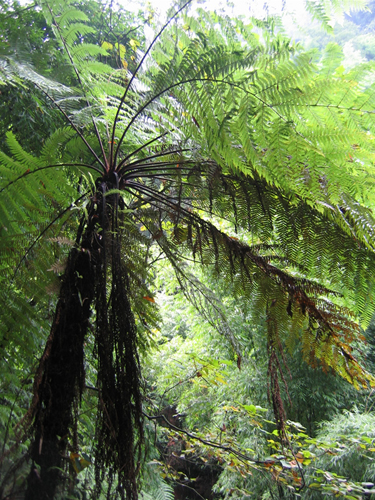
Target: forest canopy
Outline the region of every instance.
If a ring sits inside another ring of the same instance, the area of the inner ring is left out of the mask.
[[[286,33],[280,18],[234,18],[189,0],[172,6],[163,24],[149,4],[136,14],[119,5],[93,0],[41,0],[27,5],[1,0],[0,25],[0,295],[1,309],[0,342],[0,499],[50,500],[54,498],[109,499],[320,498],[324,494],[359,499],[371,495],[375,480],[373,390],[375,385],[373,339],[375,256],[374,135],[375,83],[370,19],[354,13],[348,29],[331,27],[333,16],[351,4],[306,2],[311,15],[326,31],[318,41],[307,28],[299,43]]]

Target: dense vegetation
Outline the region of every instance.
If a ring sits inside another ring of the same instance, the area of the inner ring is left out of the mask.
[[[0,499],[41,500],[56,498],[194,499],[199,498],[321,498],[323,494],[353,498],[371,497],[374,479],[373,332],[375,258],[374,183],[374,125],[375,93],[372,58],[365,54],[359,64],[345,65],[343,48],[334,41],[308,51],[285,36],[277,19],[234,19],[182,3],[172,8],[164,25],[156,20],[151,8],[137,15],[97,1],[46,0],[27,6],[2,0],[0,19],[0,230],[1,310],[0,343]],[[327,5],[311,3],[308,8],[325,27],[329,27]]]

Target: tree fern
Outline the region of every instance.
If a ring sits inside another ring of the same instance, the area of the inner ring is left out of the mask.
[[[315,52],[303,53],[286,39],[274,34],[271,23],[252,20],[250,25],[199,10],[199,16],[187,17],[183,4],[161,28],[150,46],[140,53],[131,72],[114,68],[102,62],[109,55],[105,48],[85,41],[94,31],[86,25],[87,17],[73,2],[41,2],[42,9],[58,40],[69,70],[68,83],[57,82],[8,57],[2,68],[14,85],[34,85],[66,123],[46,140],[38,157],[24,150],[12,134],[8,134],[7,153],[1,153],[1,274],[29,300],[43,301],[43,292],[52,285],[57,262],[66,261],[51,330],[35,376],[33,401],[23,422],[25,433],[33,422],[31,456],[39,468],[40,481],[31,467],[27,498],[52,498],[58,488],[62,458],[68,447],[78,451],[78,433],[68,438],[71,427],[77,429],[73,409],[84,391],[84,350],[88,329],[94,328],[98,401],[96,460],[97,498],[104,475],[122,498],[137,499],[137,478],[142,458],[143,420],[138,349],[148,345],[143,332],[158,320],[147,285],[152,278],[150,259],[155,247],[171,261],[185,294],[236,347],[236,342],[211,292],[184,271],[183,259],[191,258],[232,285],[236,294],[246,296],[257,318],[267,312],[271,379],[270,391],[281,431],[284,424],[277,378],[277,349],[281,339],[301,332],[305,359],[313,355],[357,386],[375,382],[358,361],[354,350],[361,335],[356,317],[368,321],[371,316],[374,269],[374,219],[367,205],[373,163],[372,86],[362,90],[339,66],[341,56],[336,46],[329,46],[322,58]],[[16,305],[10,312],[9,327],[19,317]],[[66,238],[75,242],[65,250],[58,244]]]

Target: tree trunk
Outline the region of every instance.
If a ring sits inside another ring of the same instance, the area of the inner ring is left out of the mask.
[[[70,253],[67,267],[63,276],[60,294],[50,334],[34,384],[35,438],[32,445],[31,453],[33,464],[29,475],[25,500],[52,500],[61,477],[61,472],[67,448],[69,429],[73,421],[72,411],[74,400],[81,395],[84,384],[84,342],[89,322],[91,304],[94,297],[95,285],[95,268],[92,257],[92,252],[84,249],[80,250],[73,248]]]
[[[141,461],[143,437],[143,422],[140,383],[140,369],[137,348],[137,331],[129,297],[130,291],[127,270],[123,262],[123,251],[118,223],[118,196],[102,196],[109,188],[102,185],[102,191],[95,194],[96,201],[89,211],[89,219],[81,244],[81,250],[74,248],[70,253],[62,284],[50,335],[34,381],[34,398],[30,413],[34,420],[34,440],[30,451],[33,462],[29,476],[25,500],[53,500],[62,478],[61,471],[63,467],[69,440],[72,451],[79,451],[69,435],[73,422],[73,409],[81,394],[84,386],[84,342],[89,323],[90,313],[94,301],[96,312],[95,345],[94,351],[98,359],[98,413],[96,421],[96,445],[95,454],[96,498],[100,495],[102,477],[105,472],[110,485],[117,474],[117,490],[121,498],[137,500],[137,479]],[[81,238],[78,231],[77,242]]]

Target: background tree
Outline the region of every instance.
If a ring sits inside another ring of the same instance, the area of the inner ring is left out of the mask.
[[[172,270],[163,264],[155,284],[159,292],[155,297],[163,312],[163,322],[156,339],[158,344],[148,353],[144,373],[148,384],[147,413],[160,418],[155,420],[163,425],[158,435],[158,461],[163,463],[161,471],[175,487],[176,496],[187,499],[206,498],[257,498],[280,497],[275,478],[279,478],[279,486],[286,497],[301,486],[304,480],[303,496],[320,496],[324,487],[327,494],[337,494],[337,485],[349,495],[359,498],[363,495],[362,481],[372,482],[372,439],[367,443],[361,439],[367,433],[353,423],[361,421],[359,412],[363,412],[363,423],[372,416],[367,416],[371,403],[371,393],[358,391],[316,362],[314,368],[305,364],[296,342],[291,352],[284,343],[282,365],[286,386],[281,388],[288,420],[303,423],[297,431],[292,429],[289,436],[295,454],[299,453],[302,475],[296,470],[295,459],[286,459],[285,450],[275,449],[277,438],[272,420],[272,406],[268,400],[266,383],[268,367],[267,352],[265,342],[267,327],[266,316],[262,322],[255,321],[246,300],[234,299],[227,287],[222,291],[219,280],[215,280],[216,299],[223,310],[243,356],[239,372],[229,339],[225,342],[209,321],[205,321],[186,301],[178,284],[171,275]],[[357,420],[353,419],[352,432],[332,433],[328,424],[319,430],[319,422],[333,418],[336,426],[347,419],[339,414],[344,409],[353,410],[353,403],[357,406]],[[165,419],[182,430],[223,447],[211,449],[181,432],[178,437],[173,434]],[[234,455],[224,451],[228,447],[234,451],[239,448],[243,454],[248,456],[247,462],[233,460]],[[316,468],[342,477],[339,481],[333,476],[328,482],[315,474]],[[361,463],[362,475],[350,473],[350,459]],[[255,424],[258,418],[255,412],[259,405],[268,413],[259,413],[267,418],[258,428]],[[310,484],[320,485],[320,490],[308,489]],[[302,453],[314,458],[302,460]],[[244,411],[243,407],[252,408],[254,413]],[[353,485],[353,481],[359,482],[358,488]],[[277,456],[283,463],[275,462]],[[294,432],[302,435],[294,438]],[[317,438],[323,445],[317,446]],[[264,465],[268,458],[270,465]]]

